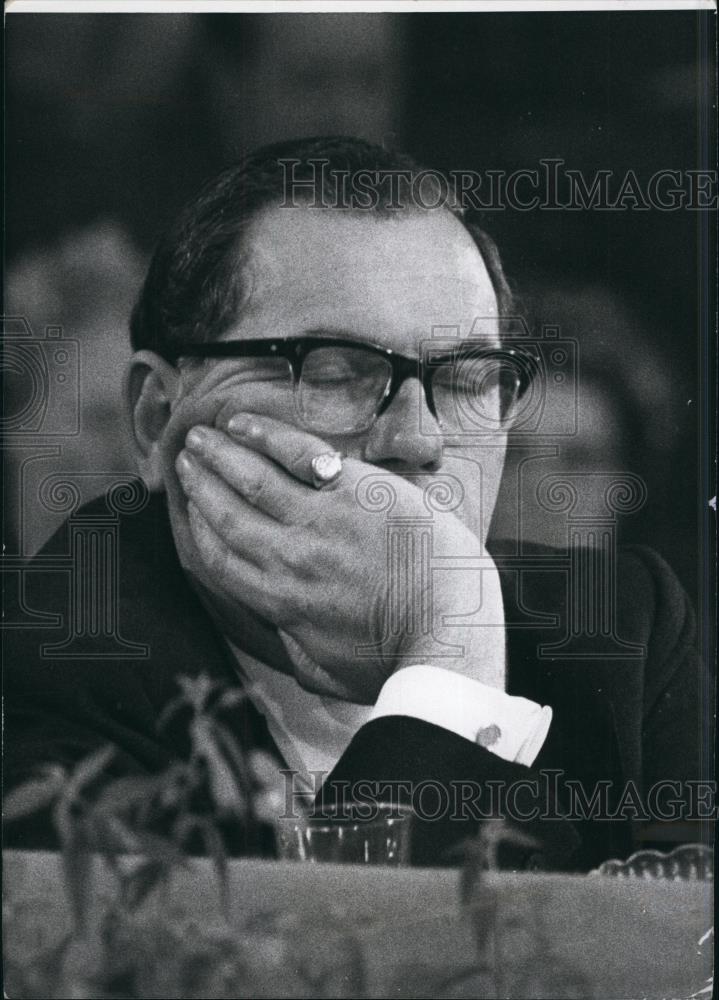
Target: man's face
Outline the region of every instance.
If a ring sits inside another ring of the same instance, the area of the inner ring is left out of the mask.
[[[223,335],[222,340],[292,337],[306,335],[350,338],[355,342],[376,344],[413,359],[422,355],[422,344],[437,336],[481,336],[488,346],[498,345],[497,300],[480,254],[465,228],[448,212],[402,212],[393,217],[306,208],[264,210],[254,221],[245,240],[248,256],[242,263],[247,295],[236,324]],[[506,436],[445,438],[429,410],[420,381],[410,377],[374,425],[358,435],[339,435],[328,425],[322,436],[332,448],[405,477],[452,475],[462,483],[464,498],[456,514],[484,542],[497,494],[506,446]],[[186,500],[178,481],[174,464],[188,430],[197,423],[224,428],[232,415],[242,412],[265,414],[297,425],[290,393],[253,359],[211,359],[182,370],[180,386],[162,442],[164,479],[176,543],[185,567],[198,564],[187,522]]]

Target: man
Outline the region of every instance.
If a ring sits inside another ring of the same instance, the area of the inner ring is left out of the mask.
[[[489,814],[524,821],[536,844],[513,864],[583,868],[632,849],[631,809],[612,823],[561,817],[563,793],[552,775],[575,782],[590,800],[597,786],[609,790],[606,807],[621,807],[626,784],[643,794],[658,781],[700,778],[700,674],[687,599],[666,565],[648,550],[626,553],[617,568],[618,634],[644,652],[640,658],[553,660],[537,652],[566,625],[566,580],[540,570],[525,578],[519,602],[513,572],[501,574],[486,547],[489,521],[498,496],[507,436],[537,359],[502,343],[502,320],[511,310],[511,295],[493,244],[438,189],[435,174],[421,197],[386,196],[386,178],[419,175],[414,162],[358,140],[331,137],[267,147],[211,182],[187,208],[157,249],[132,320],[133,357],[125,387],[138,468],[154,499],[121,527],[120,606],[127,640],[149,645],[148,660],[69,660],[38,656],[38,635],[21,630],[7,658],[7,780],[13,782],[43,760],[71,763],[106,740],[118,747],[117,768],[128,774],[166,767],[182,750],[156,723],[185,672],[246,684],[252,704],[239,728],[278,755],[305,789],[321,774],[323,802],[364,789],[397,790],[418,809],[415,860],[429,864],[451,859],[451,848]],[[559,630],[513,628],[520,602]],[[373,196],[348,202],[337,185],[360,177]],[[43,607],[63,605],[58,579],[41,586]],[[432,351],[434,331],[455,328],[455,340]],[[418,552],[428,545],[437,569],[426,579]],[[437,809],[415,792],[437,796]]]

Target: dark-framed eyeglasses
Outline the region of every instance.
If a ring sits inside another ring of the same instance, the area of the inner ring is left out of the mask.
[[[420,358],[409,358],[381,345],[338,338],[300,336],[295,337],[221,341],[185,345],[174,350],[167,359],[174,362],[184,357],[205,358],[276,359],[287,364],[287,374],[292,383],[296,413],[305,428],[323,433],[348,434],[364,432],[385,412],[408,377],[418,379],[423,388],[427,406],[443,434],[486,434],[507,428],[515,415],[518,403],[538,371],[539,357],[521,347],[490,347],[485,340],[424,341]]]

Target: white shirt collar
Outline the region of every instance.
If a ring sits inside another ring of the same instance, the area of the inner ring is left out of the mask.
[[[301,781],[316,787],[323,781],[310,782],[310,771],[320,771],[325,776],[332,770],[357,732],[370,718],[372,707],[314,694],[303,689],[294,677],[283,673],[254,658],[227,640],[253,704],[265,718],[271,733],[289,768],[296,770]]]

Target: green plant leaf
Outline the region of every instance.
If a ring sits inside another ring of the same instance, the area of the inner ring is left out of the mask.
[[[63,798],[76,799],[83,788],[100,775],[116,752],[116,748],[110,744],[106,744],[91,753],[80,761],[71,773],[65,788]]]
[[[90,839],[94,846],[104,854],[115,853],[138,853],[141,849],[140,839],[141,835],[125,823],[120,816],[109,814],[98,814],[93,812],[88,817],[87,823],[90,833]]]
[[[183,698],[194,710],[198,714],[204,710],[210,695],[217,687],[217,682],[214,681],[204,672],[195,677],[181,674],[177,682],[181,689]]]
[[[240,743],[223,723],[213,720],[213,731],[222,748],[234,767],[235,773],[241,789],[247,798],[251,800],[253,789],[253,784],[250,764]]]
[[[204,841],[206,849],[212,860],[216,873],[218,884],[221,910],[226,921],[229,922],[230,912],[229,884],[226,851],[221,837],[217,830],[209,820],[203,820],[199,825],[200,831]]]
[[[187,704],[186,699],[180,694],[167,703],[160,715],[156,724],[159,732],[168,722],[171,717],[184,706]]]
[[[233,687],[223,691],[217,702],[217,709],[234,708],[243,702],[247,696],[243,689]]]
[[[167,874],[169,866],[162,860],[151,860],[141,864],[127,880],[125,888],[125,897],[124,901],[127,908],[131,910],[137,909],[150,893],[162,880]]]
[[[213,863],[217,877],[221,908],[225,919],[229,921],[229,890],[227,868],[227,857],[223,841],[218,831],[210,819],[194,814],[186,814],[178,819],[172,831],[180,844],[186,841],[193,832],[198,831],[203,841],[205,848]]]
[[[87,847],[81,828],[77,827],[63,843],[61,849],[61,857],[65,888],[76,929],[82,934],[87,928],[92,889],[93,873],[93,858]]]
[[[179,847],[168,838],[141,829],[136,835],[138,851],[144,858],[161,862],[169,867],[174,864],[179,865],[184,864],[184,856]]]
[[[31,814],[38,811],[51,803],[59,793],[66,779],[65,770],[59,767],[47,768],[44,777],[32,779],[13,789],[4,798],[3,812],[5,821],[9,822]]]
[[[145,802],[153,797],[163,784],[164,774],[148,776],[142,775],[123,776],[109,781],[100,792],[93,807],[96,811],[117,814],[130,812],[135,805]]]
[[[148,800],[139,814],[142,818],[148,816],[154,804],[159,810],[178,810],[187,804],[200,779],[196,767],[185,762],[177,762],[170,765],[166,771],[161,774],[156,800]]]
[[[247,807],[247,800],[241,789],[237,779],[215,738],[212,722],[208,716],[198,716],[191,725],[191,733],[194,751],[206,761],[212,799],[218,809],[243,816]]]

